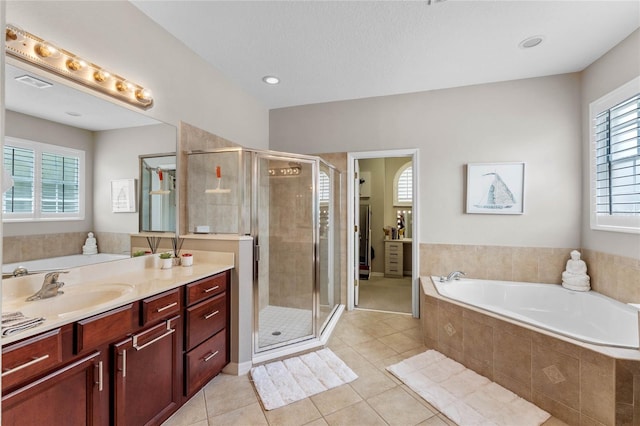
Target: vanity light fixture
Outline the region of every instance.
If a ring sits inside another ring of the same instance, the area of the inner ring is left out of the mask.
[[[270,168],[268,171],[268,175],[271,177],[280,177],[299,176],[302,170],[300,166],[292,166],[285,168]]]
[[[149,90],[120,76],[111,73],[99,66],[84,60],[71,53],[13,25],[7,25],[5,31],[5,50],[7,55],[85,86],[142,109],[147,109],[153,107],[153,98]]]

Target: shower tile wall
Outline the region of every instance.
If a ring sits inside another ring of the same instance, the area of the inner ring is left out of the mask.
[[[189,195],[189,189],[187,186],[187,180],[190,184],[200,179],[198,175],[190,177],[188,181],[187,177],[196,171],[188,170],[188,159],[194,156],[188,156],[186,152],[198,150],[207,150],[219,148],[234,147],[238,147],[239,145],[221,137],[210,133],[184,122],[179,122],[178,154],[177,157],[179,175],[177,179],[179,195],[179,218],[180,234],[185,234],[194,231],[188,228],[193,226],[189,219],[188,215],[193,214],[196,221],[203,217],[202,215],[206,214],[206,206],[201,202],[203,193]],[[214,165],[212,178],[215,180],[215,167]],[[222,172],[224,177],[226,166]],[[237,217],[237,211],[232,215]],[[217,218],[220,220],[229,220],[227,219]],[[201,167],[201,172],[205,170]],[[237,164],[233,167],[237,168]]]
[[[227,153],[189,155],[188,159],[189,187],[186,195],[188,200],[192,200],[190,204],[193,208],[188,209],[189,232],[195,232],[195,226],[209,226],[212,233],[229,234],[239,234],[239,226],[240,198],[242,194],[239,187],[238,152],[231,152]],[[208,189],[217,189],[218,181],[216,175],[216,167],[221,167],[220,189],[231,190],[227,193],[204,193]]]
[[[470,277],[481,279],[490,279],[558,284],[562,282],[561,274],[565,269],[571,248],[538,248],[516,247],[436,244],[420,244],[420,276],[445,275],[454,270],[462,270]],[[607,254],[585,249],[582,253],[590,275],[592,289],[625,303],[640,301],[640,260]]]
[[[274,177],[269,179],[270,212],[269,259],[270,276],[269,285],[269,304],[304,309],[310,309],[312,305],[311,299],[313,274],[313,252],[312,235],[313,231],[312,196],[310,181],[311,166],[303,163],[301,176],[292,177]],[[269,167],[288,167],[285,163],[272,162]],[[296,200],[292,205],[291,200]]]

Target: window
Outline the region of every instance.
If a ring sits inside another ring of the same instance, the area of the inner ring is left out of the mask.
[[[591,180],[592,188],[591,225],[593,229],[599,229],[626,232],[640,232],[640,77],[635,79],[590,105],[592,124],[591,132],[592,148]]]
[[[324,171],[320,171],[319,176],[319,201],[327,203],[330,199],[330,180],[328,174]]]
[[[408,162],[400,168],[394,178],[394,205],[401,206],[411,205],[413,201],[413,184],[412,163]]]
[[[83,219],[84,152],[79,150],[29,141],[7,138],[4,148],[4,167],[13,176],[14,186],[5,192],[2,199],[3,221],[32,221],[66,219]]]

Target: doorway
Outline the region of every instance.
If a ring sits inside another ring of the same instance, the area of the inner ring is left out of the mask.
[[[352,224],[353,232],[348,233],[348,262],[350,270],[347,281],[347,309],[356,308],[409,313],[419,318],[419,246],[418,221],[412,218],[418,218],[418,150],[390,150],[352,153],[348,153],[348,223]]]

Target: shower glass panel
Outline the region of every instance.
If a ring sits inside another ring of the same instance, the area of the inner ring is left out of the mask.
[[[337,189],[339,192],[339,174],[321,159],[319,165],[318,186],[317,195],[319,214],[319,239],[318,250],[319,262],[318,266],[319,276],[319,312],[318,322],[321,332],[327,324],[336,305],[340,304],[340,290],[339,286],[340,278],[339,250],[336,249],[339,239],[338,225],[340,219],[337,215],[338,209],[336,205],[340,202],[335,195]]]
[[[257,164],[258,189],[257,194],[257,242],[260,254],[258,263],[257,332],[256,352],[314,337],[314,318],[316,314],[315,275],[315,244],[317,229],[315,224],[316,205],[314,193],[317,162],[291,157],[259,153]]]
[[[188,227],[193,233],[249,235],[254,238],[253,329],[253,354],[268,357],[272,349],[301,346],[318,342],[337,320],[336,312],[340,312],[342,284],[346,264],[341,252],[344,236],[340,234],[341,208],[340,200],[341,188],[341,175],[334,167],[315,156],[234,148],[221,148],[213,150],[189,152],[187,160],[187,192],[186,196]]]

